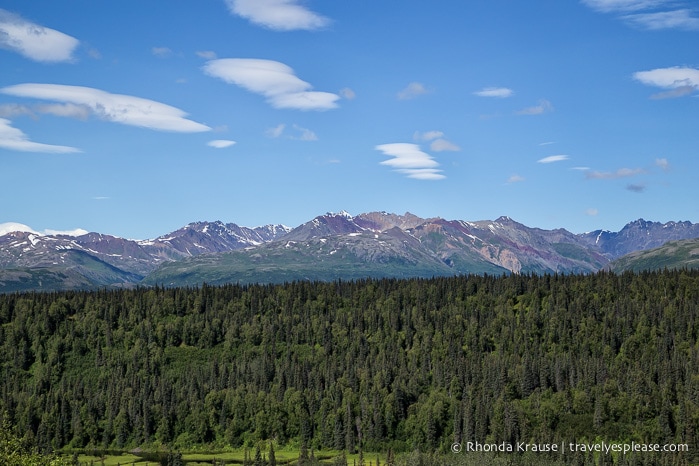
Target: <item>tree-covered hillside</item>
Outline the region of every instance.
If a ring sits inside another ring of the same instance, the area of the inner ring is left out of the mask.
[[[448,451],[453,442],[558,442],[590,441],[688,444],[689,454],[645,454],[666,461],[699,461],[699,271],[669,271],[637,274],[471,276],[406,280],[390,279],[324,283],[299,282],[287,284],[83,292],[0,294],[0,410],[41,449],[104,447],[123,449],[156,444],[185,449],[204,444],[214,447],[252,445],[259,440],[353,451]]]

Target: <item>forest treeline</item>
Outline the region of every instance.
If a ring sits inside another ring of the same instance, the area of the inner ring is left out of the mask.
[[[405,280],[392,279],[187,288],[0,294],[0,414],[42,450],[69,448],[128,448],[163,444],[176,449],[254,445],[261,440],[339,450],[448,452],[453,442],[536,443],[591,441],[687,444],[690,452],[679,455],[660,454],[669,465],[699,460],[699,271],[686,270],[619,274],[474,276]]]

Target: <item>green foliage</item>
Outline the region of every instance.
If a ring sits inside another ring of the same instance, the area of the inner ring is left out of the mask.
[[[471,276],[406,280],[390,279],[324,283],[303,282],[269,285],[12,294],[0,295],[0,409],[39,451],[83,448],[128,450],[137,446],[172,449],[244,447],[257,452],[246,464],[272,461],[272,453],[263,458],[270,440],[280,447],[343,450],[355,458],[360,451],[391,451],[390,462],[424,461],[434,454],[456,461],[467,456],[449,454],[452,442],[553,442],[583,440],[689,444],[690,454],[663,456],[679,463],[699,460],[699,271],[665,271],[635,274]],[[657,464],[661,458],[650,455],[645,460]]]
[[[13,432],[9,424],[5,420],[0,425],[0,465],[5,466],[70,466],[71,462],[67,459],[63,459],[51,454],[41,454],[37,452],[29,446],[16,435]]]

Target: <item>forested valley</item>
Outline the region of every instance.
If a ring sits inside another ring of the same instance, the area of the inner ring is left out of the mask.
[[[479,276],[403,280],[391,279],[324,282],[297,282],[280,285],[238,285],[42,293],[0,294],[0,416],[40,450],[163,448],[185,450],[204,446],[215,449],[254,447],[262,442],[355,452],[386,452],[463,457],[449,452],[453,442],[493,444],[581,442],[687,444],[688,453],[649,453],[602,458],[570,453],[563,459],[548,454],[547,458],[565,464],[695,464],[699,462],[699,270],[666,272]]]

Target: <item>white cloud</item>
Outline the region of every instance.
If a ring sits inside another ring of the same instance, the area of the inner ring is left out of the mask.
[[[598,215],[599,212],[598,209],[594,208],[589,208],[584,212],[589,216],[594,216]]]
[[[553,105],[547,100],[541,100],[538,105],[526,108],[515,113],[521,115],[538,115],[546,113],[553,111]]]
[[[89,233],[88,231],[80,228],[67,231],[48,229],[46,229],[42,232],[36,231],[27,225],[15,222],[7,222],[5,223],[0,223],[0,236],[14,232],[21,232],[32,233],[38,235],[55,235],[80,236]]]
[[[252,92],[265,96],[269,104],[276,108],[283,108],[303,110],[325,110],[337,108],[336,102],[340,97],[334,93],[311,91],[312,86],[295,75],[293,69],[286,65],[276,61],[261,59],[228,59],[212,60],[206,63],[203,69],[205,73],[211,76],[244,88]]]
[[[656,99],[678,97],[690,94],[699,88],[699,69],[684,67],[672,67],[668,68],[662,68],[646,71],[637,72],[633,74],[633,78],[646,85],[657,87],[670,90],[669,91],[657,94],[651,97]]]
[[[508,88],[488,87],[476,92],[474,94],[481,97],[487,97],[506,98],[514,95],[514,91]]]
[[[507,184],[510,184],[525,181],[525,178],[517,174],[514,174],[510,176],[507,181]]]
[[[89,231],[79,228],[72,230],[61,230],[45,229],[42,234],[49,235],[73,236],[81,236],[89,233]]]
[[[441,174],[441,170],[435,169],[399,169],[398,172],[404,174],[409,178],[424,180],[439,180],[447,178],[445,175]]]
[[[10,95],[56,101],[75,105],[75,107],[68,106],[64,107],[64,112],[73,112],[72,116],[81,115],[81,108],[88,108],[90,112],[99,118],[107,121],[156,130],[179,132],[195,132],[210,131],[210,127],[185,118],[187,114],[180,109],[152,100],[127,95],[113,94],[97,89],[87,87],[63,85],[26,83],[2,88],[0,92]]]
[[[420,150],[419,145],[408,143],[393,143],[378,145],[374,148],[393,158],[380,162],[380,164],[390,166],[400,173],[406,174],[409,178],[422,179],[429,179],[433,180],[446,178],[437,168],[439,165],[430,155]]]
[[[219,149],[226,148],[236,144],[236,141],[228,140],[212,140],[207,143],[208,146]]]
[[[568,160],[570,156],[566,155],[555,155],[551,156],[548,156],[538,160],[537,162],[540,163],[546,164],[551,163]]]
[[[315,30],[323,28],[330,24],[330,20],[300,5],[298,0],[226,0],[229,10],[233,13],[247,19],[253,23],[277,31],[306,30]]]
[[[54,153],[70,153],[81,152],[77,148],[65,146],[44,144],[30,141],[28,137],[20,130],[13,127],[10,120],[0,118],[0,148],[11,150],[29,152]]]
[[[418,96],[429,93],[428,89],[421,83],[417,82],[410,82],[406,88],[402,90],[396,95],[399,100],[407,100],[412,99]]]
[[[78,40],[61,32],[27,21],[19,16],[0,8],[0,47],[14,51],[32,60],[40,62],[63,62],[72,60],[74,51],[79,44]]]

